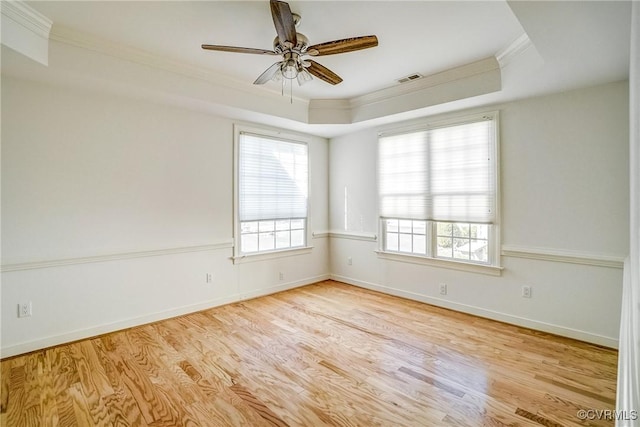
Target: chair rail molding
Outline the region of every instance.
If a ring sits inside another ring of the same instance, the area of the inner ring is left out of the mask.
[[[511,257],[547,261],[587,265],[612,268],[623,269],[624,257],[615,255],[559,249],[555,249],[512,245],[502,245],[501,255],[505,257]]]
[[[361,232],[356,232],[336,230],[329,231],[329,238],[335,238],[355,240],[368,241],[373,242],[377,241],[377,236],[375,233]]]
[[[231,239],[205,245],[178,247],[139,251],[87,256],[83,257],[44,260],[7,264],[2,264],[0,270],[2,273],[64,266],[129,259],[145,257],[171,255],[185,253],[208,251],[233,248],[233,240]]]

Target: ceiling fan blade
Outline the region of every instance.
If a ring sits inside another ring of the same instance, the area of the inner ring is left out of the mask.
[[[305,68],[309,73],[330,84],[335,85],[341,83],[342,79],[336,74],[327,68],[320,64],[312,60],[307,61],[311,64]]]
[[[209,50],[229,52],[242,53],[251,54],[274,55],[279,55],[275,52],[270,50],[251,48],[249,48],[230,46],[216,45],[202,44],[202,49]]]
[[[270,6],[273,20],[281,45],[289,41],[294,47],[297,43],[297,39],[294,19],[288,3],[276,0],[270,0]]]
[[[271,80],[274,76],[280,69],[282,62],[276,62],[266,70],[255,80],[253,84],[260,85],[265,83]]]
[[[309,47],[306,53],[312,56],[317,56],[330,55],[350,52],[374,47],[378,45],[378,38],[374,35],[367,36],[363,36],[332,41],[318,44]]]

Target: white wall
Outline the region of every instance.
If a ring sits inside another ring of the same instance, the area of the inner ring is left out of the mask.
[[[629,230],[630,248],[629,258],[625,262],[625,277],[623,293],[618,366],[618,377],[616,405],[616,410],[628,416],[616,420],[616,426],[621,427],[640,426],[638,411],[640,400],[640,86],[640,3],[634,2],[632,6],[630,62],[629,80],[630,84],[630,136],[629,140],[630,174],[630,226]]]
[[[622,82],[488,107],[501,111],[501,158],[502,246],[519,256],[502,256],[503,273],[498,277],[380,259],[374,253],[379,243],[366,237],[377,232],[376,203],[376,157],[377,129],[370,129],[330,140],[330,223],[333,233],[330,247],[331,269],[334,278],[358,285],[504,321],[611,346],[617,346],[622,278],[621,260],[628,254],[629,199],[628,170],[628,83]],[[521,298],[522,285],[532,286],[532,299]],[[448,284],[448,296],[439,296],[438,285],[441,281]],[[363,235],[361,240],[352,235],[340,236],[343,231]],[[345,187],[347,195],[345,229]]]
[[[326,238],[311,239],[312,254],[236,265],[230,261],[233,225],[233,122],[225,118],[124,97],[28,81],[2,75],[2,357],[129,326],[324,279],[328,274],[328,243]],[[310,144],[310,227],[312,231],[328,229],[328,141],[315,137]],[[32,301],[33,317],[17,318],[17,303]],[[205,283],[206,273],[212,273],[213,283]]]
[[[311,144],[311,231],[348,231],[347,238],[314,238],[312,254],[236,265],[230,261],[232,230],[232,121],[212,115],[89,90],[39,83],[2,75],[2,357],[327,278],[329,271],[339,280],[501,320],[613,346],[617,345],[622,269],[588,264],[624,257],[628,252],[628,128],[627,83],[618,83],[490,107],[501,109],[502,237],[504,248],[518,249],[523,257],[551,253],[555,262],[503,256],[504,274],[496,277],[378,259],[374,251],[379,244],[367,237],[377,232],[375,172],[377,128],[326,141],[315,137]],[[33,302],[33,317],[17,319],[17,303]],[[533,286],[533,299],[520,298],[522,284]],[[442,298],[436,289],[441,281],[448,284],[449,294]],[[207,272],[213,274],[213,284],[204,283]],[[587,264],[557,262],[576,259]],[[345,187],[347,204],[345,228]]]

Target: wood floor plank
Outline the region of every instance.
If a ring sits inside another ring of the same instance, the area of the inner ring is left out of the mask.
[[[79,425],[77,421],[73,404],[72,395],[68,392],[71,385],[65,389],[57,393],[56,394],[56,404],[58,415],[58,420],[59,426],[74,426]]]
[[[40,361],[42,366],[38,376],[38,385],[37,387],[40,393],[40,406],[42,410],[42,427],[54,427],[59,425],[59,417],[54,384],[57,373],[53,371],[52,367],[51,360],[48,356],[48,351],[42,352]]]
[[[4,363],[0,365],[0,414],[4,414],[6,413],[9,396],[9,387],[11,371],[10,367],[10,363]]]
[[[524,426],[613,426],[612,420],[579,420],[577,411],[615,409],[617,351],[456,312],[331,281],[328,281],[24,355],[1,361],[0,425],[5,426],[247,426]]]
[[[17,425],[28,425],[26,418],[26,405],[24,401],[25,389],[25,374],[24,363],[27,357],[22,357],[1,362],[7,366],[6,368],[9,372],[9,390],[5,415],[6,425],[8,426],[14,423]],[[33,423],[34,425],[37,421],[37,418]]]

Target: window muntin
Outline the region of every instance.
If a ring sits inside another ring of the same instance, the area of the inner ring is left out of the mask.
[[[490,225],[486,224],[435,222],[436,232],[436,244],[435,257],[442,258],[446,258],[471,262],[489,263],[489,233]]]
[[[384,251],[393,252],[478,263],[489,264],[489,231],[491,226],[487,224],[461,223],[398,219],[394,218],[387,218],[383,220]],[[433,230],[433,247],[429,247],[429,230]]]
[[[410,253],[423,255],[427,255],[427,221],[400,219],[385,219],[383,224],[384,232],[385,250],[396,252]]]
[[[306,242],[306,218],[288,218],[286,219],[260,221],[245,221],[240,223],[241,248],[243,253],[253,253],[286,249],[293,248],[304,247]]]
[[[307,242],[308,165],[308,145],[302,142],[287,140],[268,135],[262,135],[240,131],[238,135],[237,153],[237,198],[239,246],[237,252],[242,255],[277,251],[305,247]]]
[[[383,251],[402,253],[432,258],[439,258],[470,263],[489,264],[499,262],[496,255],[497,217],[497,112],[408,132],[379,136],[378,164],[379,198]]]

